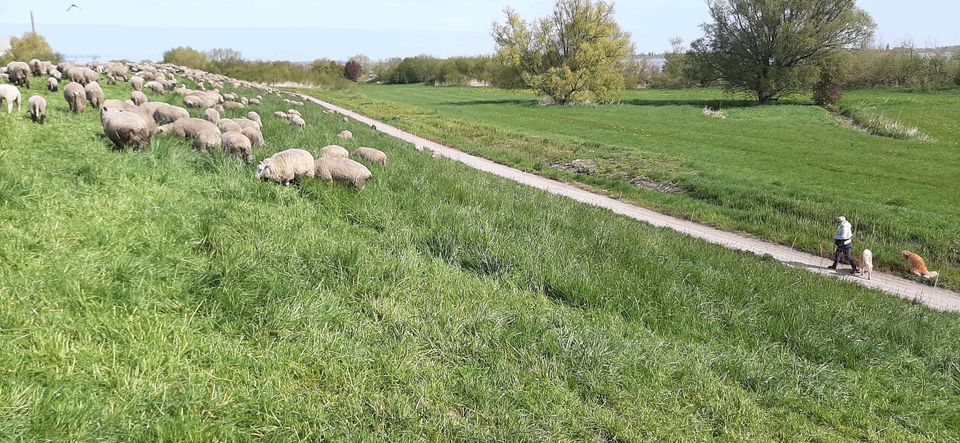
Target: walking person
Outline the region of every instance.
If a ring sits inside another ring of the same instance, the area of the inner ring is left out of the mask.
[[[853,273],[858,273],[859,271],[857,262],[854,259],[852,254],[853,244],[853,233],[852,226],[845,217],[841,216],[838,219],[838,228],[834,236],[834,240],[836,247],[834,254],[834,263],[827,269],[837,270],[841,263],[841,257],[853,267]]]

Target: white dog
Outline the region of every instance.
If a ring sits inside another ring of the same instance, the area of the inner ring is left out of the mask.
[[[865,275],[870,281],[872,278],[872,273],[874,268],[873,261],[873,254],[871,250],[867,249],[862,252],[860,267],[861,275]]]

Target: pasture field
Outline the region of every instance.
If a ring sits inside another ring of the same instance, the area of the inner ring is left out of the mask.
[[[253,168],[218,154],[203,156],[177,137],[157,136],[147,152],[114,152],[102,135],[97,112],[70,115],[59,93],[45,94],[51,106],[46,126],[31,124],[25,113],[0,114],[0,394],[0,439],[13,441],[488,440],[711,441],[820,440],[950,441],[960,439],[960,323],[957,315],[938,313],[893,297],[654,228],[419,153],[406,145],[307,105],[301,110],[309,126],[301,132],[269,115],[290,106],[270,95],[260,108],[268,147],[255,151],[258,159],[294,145],[316,151],[346,128],[357,135],[346,147],[375,146],[392,156],[363,192],[313,181],[287,188],[255,180]],[[663,178],[691,176],[689,166],[706,164],[677,145],[676,153],[628,157],[641,166],[660,161]],[[690,129],[689,138],[713,124],[787,124],[747,108],[735,108],[726,122],[705,121]],[[814,107],[777,107],[768,111],[813,127],[828,127]],[[678,118],[697,118],[697,107],[671,104],[663,111]],[[943,145],[896,145],[880,140],[888,150],[947,150]],[[104,85],[109,99],[127,97],[129,87]],[[666,195],[663,200],[697,208],[696,199]],[[717,180],[730,175],[718,155]],[[785,171],[781,188],[798,178]],[[522,106],[498,103],[491,110]],[[36,80],[30,93],[42,93]]]
[[[653,209],[731,231],[736,231],[817,254],[822,246],[829,254],[836,216],[844,214],[856,224],[858,248],[872,248],[879,269],[908,275],[899,252],[906,248],[925,256],[931,268],[941,270],[943,285],[960,288],[960,186],[960,90],[932,92],[852,91],[841,105],[916,127],[928,140],[899,140],[871,135],[845,125],[828,112],[800,98],[776,106],[756,107],[747,97],[731,96],[714,89],[628,91],[621,104],[589,107],[542,107],[532,93],[486,88],[363,85],[351,91],[314,91],[315,95],[431,139],[509,165],[554,178],[580,183]],[[726,119],[709,118],[702,111],[706,105],[723,110]],[[589,160],[589,169],[573,169],[574,160]]]

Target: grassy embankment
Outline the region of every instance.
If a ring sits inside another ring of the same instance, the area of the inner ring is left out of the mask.
[[[960,437],[960,326],[955,315],[943,314],[885,295],[660,230],[417,153],[408,146],[304,106],[308,128],[301,132],[268,116],[290,106],[267,96],[261,109],[269,148],[256,151],[258,159],[292,145],[317,150],[346,128],[358,135],[348,146],[371,145],[387,150],[392,161],[362,193],[317,182],[286,188],[254,180],[253,168],[220,155],[201,155],[177,138],[157,137],[148,152],[112,152],[102,135],[96,112],[70,116],[60,94],[50,94],[50,119],[44,127],[30,123],[24,113],[0,116],[0,412],[0,437],[12,440],[194,441],[272,439],[652,440],[954,440]],[[109,98],[126,97],[129,88],[106,86]]]
[[[960,286],[960,189],[954,185],[960,178],[960,91],[917,93],[882,91],[856,91],[849,93],[842,105],[877,132],[919,130],[917,138],[904,140],[875,136],[843,125],[824,110],[799,100],[772,107],[755,107],[745,98],[725,96],[720,90],[629,91],[621,104],[595,107],[540,107],[533,94],[493,89],[369,85],[349,92],[315,91],[317,95],[415,133],[512,166],[588,186],[667,213],[816,253],[823,247],[829,252],[835,217],[844,214],[856,224],[859,248],[872,248],[878,268],[908,275],[898,252],[908,248],[926,257],[931,268],[941,270],[943,283],[956,289]],[[578,175],[568,166],[576,159],[593,161],[596,170]],[[706,105],[721,108],[726,119],[709,118],[701,112]],[[886,127],[890,122],[901,122],[900,127]]]

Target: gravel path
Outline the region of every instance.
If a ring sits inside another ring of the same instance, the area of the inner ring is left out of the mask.
[[[820,268],[824,260],[819,257],[798,251],[788,247],[769,243],[741,235],[720,230],[663,214],[581,189],[571,185],[528,173],[430,141],[351,111],[309,96],[297,94],[302,98],[365,124],[374,126],[380,132],[430,150],[441,156],[458,161],[476,169],[587,204],[607,209],[613,212],[659,227],[669,228],[678,232],[735,250],[747,251],[759,255],[768,255],[785,264],[814,273],[833,277],[918,302],[940,311],[960,312],[960,294],[940,288],[936,288],[889,274],[875,272],[871,280]]]

